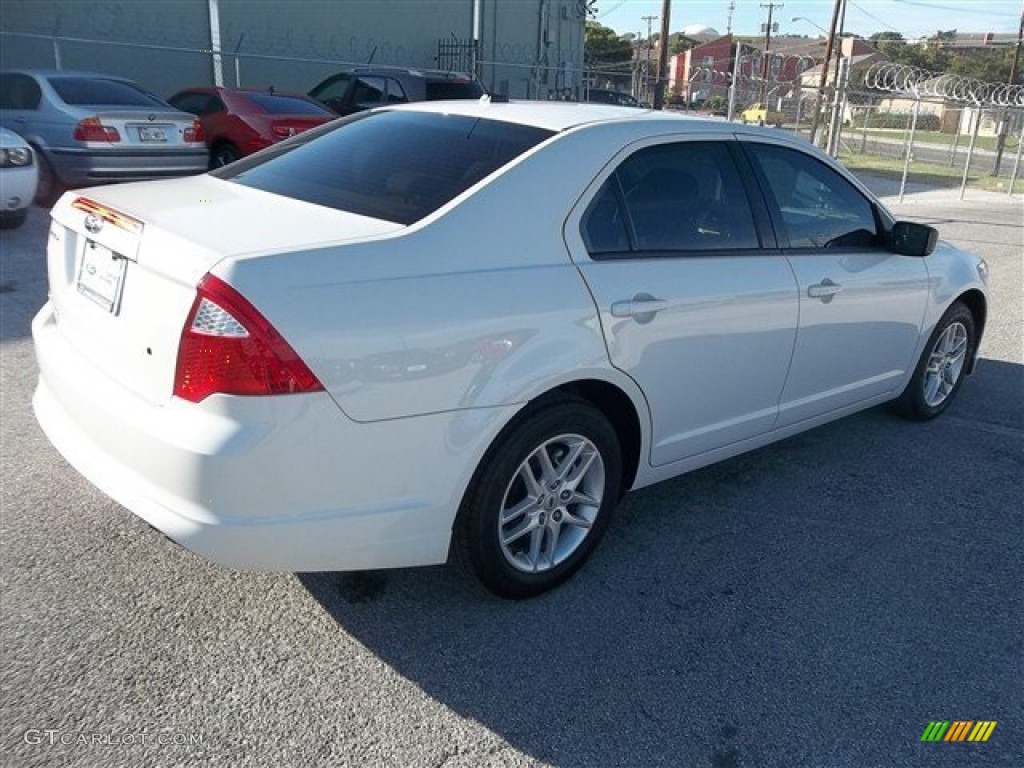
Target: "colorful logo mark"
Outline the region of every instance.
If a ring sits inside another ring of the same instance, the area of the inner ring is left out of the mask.
[[[997,721],[931,721],[922,735],[920,741],[925,742],[936,742],[940,741],[953,742],[983,742],[988,740],[997,724]]]

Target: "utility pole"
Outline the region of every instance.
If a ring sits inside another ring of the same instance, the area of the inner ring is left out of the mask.
[[[994,164],[993,176],[999,175],[1007,134],[1007,109],[1002,109],[1000,130],[997,139],[996,156]],[[1024,39],[1024,9],[1022,9],[1019,31],[1014,55],[1007,83],[1012,86],[1016,81],[1022,46]]]
[[[663,109],[665,92],[668,78],[668,59],[671,0],[663,0],[661,19],[661,30],[659,44],[659,51],[657,75],[653,100],[653,109],[658,110]]]
[[[640,17],[647,23],[647,36],[646,40],[647,46],[646,57],[646,61],[644,69],[644,76],[643,89],[645,94],[650,98],[650,83],[651,55],[652,45],[651,38],[652,22],[658,19],[658,15],[649,15]]]
[[[844,0],[835,0],[834,8],[824,57],[822,61],[822,69],[820,77],[814,113],[810,129],[809,140],[814,145],[822,110],[828,74],[841,8]]]
[[[762,59],[762,82],[760,92],[760,103],[766,107],[767,91],[767,85],[770,69],[770,47],[772,28],[772,23],[773,13],[776,8],[782,9],[784,4],[778,3],[770,2],[766,4],[762,3],[759,7],[768,9],[768,19],[765,28],[765,34],[764,53]]]

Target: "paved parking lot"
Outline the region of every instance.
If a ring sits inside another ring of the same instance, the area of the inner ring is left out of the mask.
[[[0,764],[7,766],[568,766],[1020,766],[1024,751],[1024,569],[1021,500],[1024,496],[1023,206],[1005,196],[972,192],[963,204],[950,193],[913,190],[897,214],[937,224],[947,239],[985,255],[992,268],[995,300],[978,372],[944,418],[924,424],[902,423],[880,408],[627,497],[595,559],[566,587],[535,601],[509,604],[481,595],[449,567],[347,575],[246,574],[214,567],[174,545],[82,481],[51,449],[33,420],[29,402],[36,375],[28,322],[45,297],[45,212],[34,210],[24,229],[2,233],[0,264],[0,389],[2,508],[0,547],[2,682]],[[998,720],[986,744],[920,743],[931,720]]]

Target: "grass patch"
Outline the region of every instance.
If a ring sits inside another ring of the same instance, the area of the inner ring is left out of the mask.
[[[954,134],[944,133],[937,131],[925,131],[917,130],[915,134],[915,143],[925,143],[951,147],[953,142]],[[902,129],[874,129],[869,127],[867,134],[869,138],[873,137],[904,141],[909,131]],[[975,144],[976,148],[994,151],[996,147],[997,137],[991,136],[978,136]],[[844,126],[843,137],[848,141],[852,141],[863,135],[863,128],[857,124]],[[1007,135],[1004,147],[1004,153],[1008,153],[1012,156],[1016,151],[1019,141],[1019,135]],[[960,134],[957,146],[965,151],[970,145],[970,134]]]
[[[852,171],[865,171],[884,178],[899,181],[902,177],[904,160],[897,158],[890,158],[844,151],[840,153],[839,160],[843,165]],[[962,178],[962,169],[950,168],[944,165],[918,162],[911,162],[907,182],[947,188],[959,188]],[[985,172],[968,174],[968,188],[983,189],[1005,193],[1010,179],[993,177]],[[1024,177],[1019,176],[1014,185],[1013,193],[1024,193]]]

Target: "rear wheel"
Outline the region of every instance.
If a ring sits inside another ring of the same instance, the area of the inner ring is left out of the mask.
[[[581,400],[559,401],[529,414],[500,436],[482,461],[462,503],[453,532],[453,543],[457,559],[494,594],[511,599],[536,596],[561,584],[580,568],[601,538],[620,494],[621,458],[616,431],[599,411]]]
[[[894,405],[899,414],[911,419],[926,420],[935,417],[945,410],[959,391],[974,353],[977,341],[974,318],[969,309],[961,302],[956,302],[947,311],[936,326],[925,348],[906,389]]]
[[[38,183],[34,202],[41,207],[51,207],[64,191],[64,186],[49,160],[37,146],[32,148],[37,161],[38,171]]]

